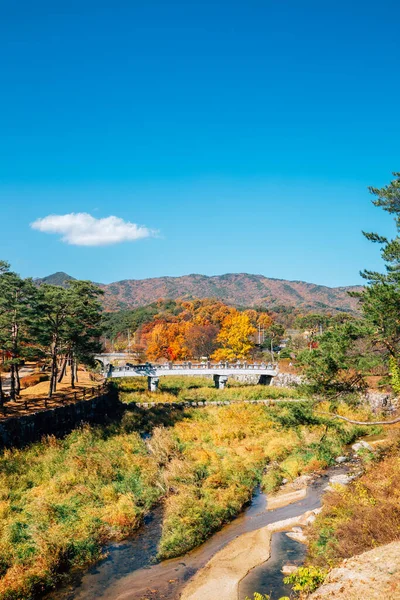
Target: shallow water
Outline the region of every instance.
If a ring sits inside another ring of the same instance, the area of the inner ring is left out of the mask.
[[[282,567],[286,564],[300,566],[304,561],[306,553],[306,546],[296,541],[291,539],[283,532],[278,532],[273,534],[271,542],[271,557],[268,561],[252,570],[242,581],[239,586],[239,600],[245,600],[246,597],[253,598],[254,592],[271,595],[271,600],[275,600],[283,596],[290,596],[292,590],[290,585],[284,585],[283,580],[284,576],[281,571]]]
[[[122,543],[112,544],[107,547],[108,557],[80,576],[70,585],[49,595],[50,600],[145,600],[177,600],[187,580],[208,562],[212,556],[236,537],[246,532],[255,530],[275,521],[296,516],[320,506],[321,497],[331,475],[346,472],[346,467],[340,466],[329,469],[325,475],[317,479],[309,488],[306,498],[290,505],[271,511],[266,511],[267,497],[257,490],[250,505],[233,521],[224,527],[198,548],[177,559],[154,563],[158,543],[161,535],[162,509],[158,508],[147,517],[144,524],[133,538]],[[269,568],[272,559],[259,568],[260,572],[256,570],[252,571],[252,576],[261,578],[255,580],[255,585],[261,585],[263,578],[263,567],[274,579],[274,596],[276,596],[275,586],[282,584]],[[279,535],[274,535],[274,560],[276,547],[280,556],[289,543],[283,543]],[[261,591],[254,587],[251,591]]]

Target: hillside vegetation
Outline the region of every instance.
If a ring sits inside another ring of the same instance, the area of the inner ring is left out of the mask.
[[[348,558],[381,545],[400,540],[400,433],[396,431],[391,433],[394,438],[390,452],[381,460],[375,459],[366,463],[366,472],[354,483],[346,488],[339,488],[324,497],[323,510],[311,530],[308,561],[314,565],[329,567],[338,565],[343,559]]]
[[[357,311],[357,300],[348,296],[348,291],[357,289],[357,286],[349,287],[331,287],[298,281],[291,281],[244,273],[231,273],[218,276],[209,276],[194,274],[178,277],[162,277],[139,280],[129,279],[108,284],[99,284],[104,291],[104,307],[110,311],[140,307],[153,303],[160,299],[199,298],[215,298],[232,305],[241,306],[265,306],[272,308],[281,305],[300,308],[309,311]],[[42,279],[47,283],[58,285],[63,284],[71,277],[63,273],[57,273]]]

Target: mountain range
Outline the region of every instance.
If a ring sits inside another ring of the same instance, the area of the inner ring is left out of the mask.
[[[299,281],[293,281],[243,273],[209,276],[194,274],[177,277],[162,277],[138,280],[130,279],[108,284],[98,284],[104,291],[103,303],[106,310],[115,311],[134,308],[147,305],[160,299],[216,298],[232,305],[249,307],[255,306],[273,309],[279,306],[292,306],[307,312],[333,312],[338,311],[357,312],[358,300],[350,296],[348,292],[362,290],[361,286],[331,287]],[[58,285],[66,285],[73,278],[65,273],[59,272],[37,280],[37,282]]]

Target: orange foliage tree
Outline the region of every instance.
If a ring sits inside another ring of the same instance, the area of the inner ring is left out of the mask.
[[[157,322],[148,335],[147,355],[148,359],[157,361],[163,359],[172,361],[177,360],[183,360],[189,358],[189,351],[186,344],[186,332],[188,328],[188,322],[179,323],[175,322],[171,323],[161,322]]]

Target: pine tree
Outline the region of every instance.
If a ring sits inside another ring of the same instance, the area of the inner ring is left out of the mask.
[[[8,263],[0,260],[0,343],[2,352],[8,357],[5,362],[10,366],[10,397],[14,400],[20,395],[20,388],[19,369],[24,357],[24,347],[30,340],[33,322],[37,315],[36,307],[37,291],[30,279],[22,279],[15,273],[11,271]],[[0,389],[0,397],[3,402],[2,388]]]

